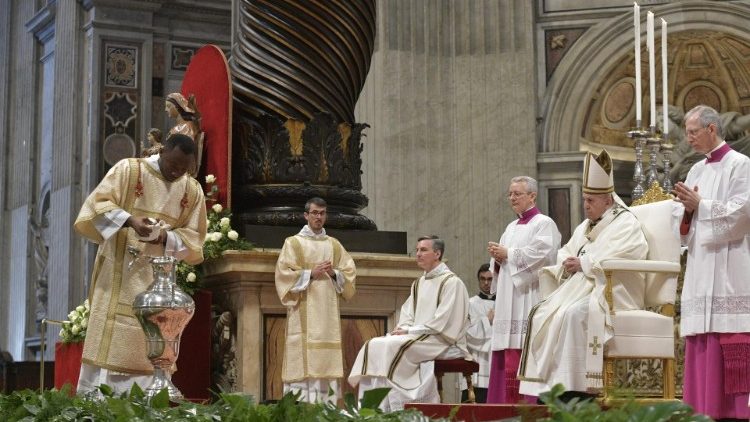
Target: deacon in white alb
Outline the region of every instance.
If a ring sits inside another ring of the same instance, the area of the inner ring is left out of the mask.
[[[475,399],[477,403],[485,403],[486,401],[490,370],[490,350],[492,334],[492,321],[494,317],[495,295],[490,292],[493,277],[488,263],[480,265],[477,274],[479,293],[469,299],[469,325],[467,329],[467,342],[468,350],[479,364],[479,372],[472,375],[472,381],[475,393]],[[468,399],[468,387],[464,378],[459,376],[459,382],[462,393],[461,401],[465,403]]]

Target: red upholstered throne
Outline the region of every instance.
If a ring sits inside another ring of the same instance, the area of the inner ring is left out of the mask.
[[[218,201],[226,208],[231,208],[231,162],[232,88],[230,74],[226,58],[221,49],[214,45],[206,45],[197,51],[193,57],[187,69],[182,83],[181,92],[186,98],[191,94],[195,96],[197,108],[201,115],[201,128],[204,134],[203,156],[198,179],[201,183],[205,185],[205,175],[214,174],[219,191]]]

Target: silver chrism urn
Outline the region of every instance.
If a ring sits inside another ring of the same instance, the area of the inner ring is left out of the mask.
[[[175,401],[182,399],[182,393],[171,383],[171,373],[178,357],[181,334],[192,317],[195,310],[195,303],[193,299],[176,285],[176,260],[172,257],[163,256],[150,258],[154,280],[147,290],[136,296],[133,305],[133,310],[146,336],[147,346],[147,356],[154,367],[153,381],[145,391],[146,396],[150,398],[165,388],[168,390],[170,400]]]

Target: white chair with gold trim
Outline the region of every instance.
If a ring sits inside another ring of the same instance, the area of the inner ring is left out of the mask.
[[[648,260],[605,260],[601,263],[607,279],[605,295],[611,311],[614,316],[614,338],[609,341],[604,353],[604,401],[610,399],[615,369],[615,362],[620,359],[658,359],[662,361],[663,379],[663,399],[672,400],[675,396],[675,349],[674,306],[676,298],[677,280],[680,270],[680,238],[672,231],[671,220],[672,199],[668,199],[636,206],[629,208],[640,221],[649,247]],[[645,307],[661,307],[660,313],[644,310],[614,311],[612,307],[612,273],[622,271],[637,271],[646,273]]]

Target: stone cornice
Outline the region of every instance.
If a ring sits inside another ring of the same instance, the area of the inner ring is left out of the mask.
[[[52,0],[33,17],[25,24],[27,31],[32,33],[39,42],[44,43],[54,36],[55,24],[54,26],[57,6],[57,0]]]
[[[125,2],[118,0],[79,0],[86,11],[98,6],[121,9],[171,13],[169,12],[181,13],[185,13],[196,16],[231,16],[231,1],[226,1],[222,2],[216,1],[157,0],[132,0]]]
[[[258,249],[250,251],[226,251],[221,259],[204,262],[204,267],[207,285],[215,286],[240,281],[248,287],[273,283],[276,264],[280,249]],[[413,281],[422,275],[423,271],[418,268],[414,257],[403,255],[372,253],[362,253],[352,252],[351,255],[357,268],[357,287],[373,286],[399,288],[409,287]]]

